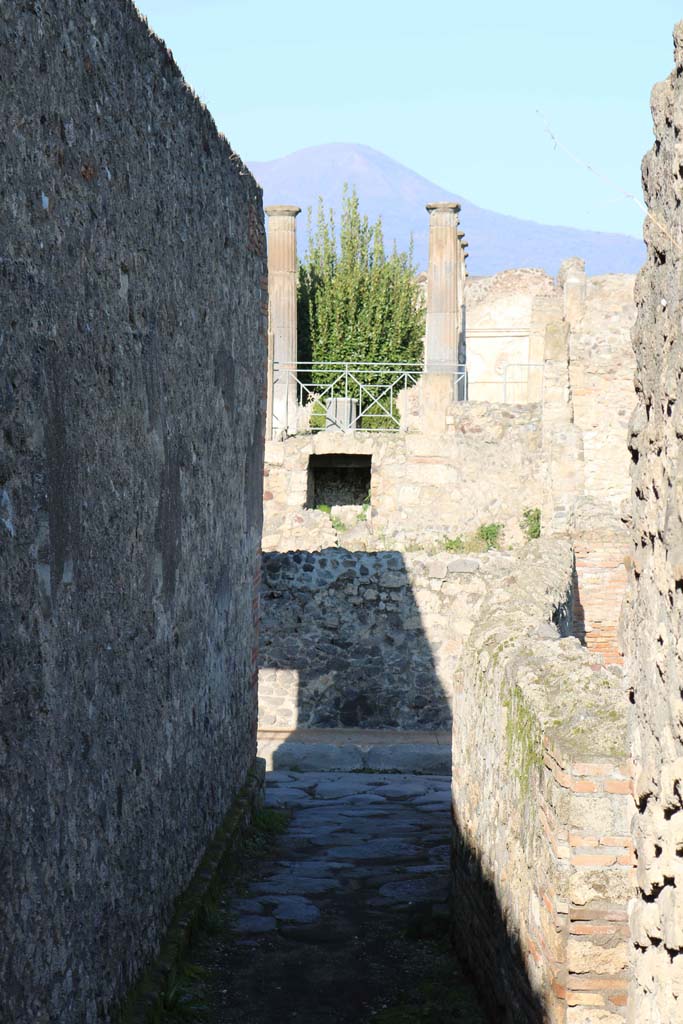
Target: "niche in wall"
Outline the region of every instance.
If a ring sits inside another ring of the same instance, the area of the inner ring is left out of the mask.
[[[331,454],[309,456],[307,498],[306,507],[315,508],[321,505],[361,505],[369,499],[371,484],[371,455],[353,454]]]

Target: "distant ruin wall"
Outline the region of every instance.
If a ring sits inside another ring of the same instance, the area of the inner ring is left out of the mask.
[[[652,1021],[670,1024],[683,1020],[683,692],[683,511],[681,438],[683,434],[683,357],[682,214],[683,188],[681,142],[683,128],[683,21],[674,28],[675,71],[651,93],[655,143],[643,162],[644,193],[650,214],[644,223],[648,257],[635,288],[638,316],[634,336],[637,364],[638,405],[631,424],[633,495],[632,562],[626,619],[627,677],[634,691],[637,723],[635,739],[636,802],[635,835],[638,858],[638,894],[630,921],[634,944],[633,1022]]]
[[[625,562],[629,543],[628,532],[622,519],[628,490],[627,423],[635,398],[632,385],[634,362],[629,333],[635,314],[632,275],[612,275],[588,279],[581,260],[568,260],[563,265],[560,277],[563,283],[563,320],[549,321],[546,329],[543,410],[543,446],[549,481],[544,509],[544,527],[549,533],[570,535],[576,552],[574,581],[575,632],[591,651],[604,657],[608,663],[621,663],[619,632],[620,611],[626,584]]]
[[[614,275],[585,278],[585,296],[576,309],[569,336],[570,380],[574,424],[582,431],[585,493],[594,501],[603,501],[617,511],[630,495],[629,461],[627,444],[628,424],[635,402],[633,383],[635,363],[631,341],[631,332],[636,313],[633,293],[635,280],[634,275]]]
[[[171,56],[126,1],[47,0],[1,5],[2,92],[0,307],[0,681],[0,804],[2,912],[0,918],[0,1017],[5,1021],[93,1024],[109,1019],[112,1007],[156,947],[173,906],[253,763],[256,725],[254,586],[262,517],[262,461],[265,360],[265,253],[260,189],[183,82]]]
[[[449,410],[445,435],[370,433],[343,434],[327,432],[293,437],[283,442],[269,442],[266,447],[265,513],[263,546],[266,551],[332,546],[338,538],[327,516],[306,508],[309,493],[309,457],[314,454],[363,454],[372,456],[371,502],[366,523],[352,523],[352,530],[339,538],[344,546],[402,548],[472,533],[485,523],[501,523],[504,528],[503,544],[519,542],[524,538],[519,523],[525,508],[542,506],[544,485],[544,466],[541,454],[540,407],[460,403]]]
[[[463,949],[488,998],[493,1019],[527,1024],[617,1024],[624,1019],[628,980],[627,904],[633,889],[629,826],[632,807],[626,702],[620,669],[601,669],[573,637],[563,637],[571,627],[572,550],[564,540],[541,540],[522,549],[503,587],[491,588],[481,604],[455,677],[453,736],[453,926],[458,948]]]

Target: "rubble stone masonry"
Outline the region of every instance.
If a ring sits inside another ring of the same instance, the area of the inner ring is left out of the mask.
[[[270,552],[263,555],[259,728],[280,730],[318,727],[391,728],[434,731],[450,729],[453,674],[483,596],[490,586],[499,586],[510,570],[512,555],[494,552],[475,556],[390,551],[370,552],[331,548],[318,551]]]
[[[179,896],[254,763],[256,723],[254,579],[258,570],[261,525],[267,307],[265,245],[260,189],[184,82],[170,54],[126,0],[32,0],[0,3],[0,223],[0,769],[0,1020],[20,1024],[93,1024],[111,1019],[112,1008],[156,948]]]
[[[638,404],[631,425],[633,497],[632,558],[628,604],[626,609],[627,677],[635,696],[637,723],[635,739],[636,801],[635,836],[638,861],[637,896],[631,916],[634,973],[630,1020],[634,1023],[678,1024],[683,1018],[683,692],[683,400],[683,361],[683,21],[674,28],[675,69],[667,80],[654,87],[652,97],[655,143],[643,162],[643,185],[649,213],[644,224],[648,256],[636,286],[638,317],[633,339],[636,351]]]

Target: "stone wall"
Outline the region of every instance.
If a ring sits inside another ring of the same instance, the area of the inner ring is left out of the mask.
[[[571,629],[572,552],[566,540],[541,540],[522,549],[503,586],[489,589],[482,602],[456,675],[453,735],[454,890],[453,925],[459,948],[466,950],[471,966],[489,1000],[493,1019],[518,1024],[618,1024],[624,1017],[628,979],[627,903],[633,891],[632,856],[629,829],[632,807],[626,695],[619,668],[603,669],[575,639],[564,635]]]
[[[283,442],[270,442],[266,445],[264,550],[312,549],[340,543],[349,547],[385,548],[399,550],[472,533],[485,523],[501,523],[504,527],[504,543],[518,543],[524,538],[519,523],[525,507],[541,507],[544,485],[539,406],[503,406],[484,403],[460,403],[452,406],[446,419],[446,435],[434,436],[406,433],[357,433],[350,435],[327,432],[292,437]],[[364,520],[362,508],[355,508],[340,535],[326,514],[307,509],[309,456],[332,453],[372,455],[371,505]]]
[[[539,400],[542,386],[543,330],[536,330],[536,311],[540,300],[557,296],[560,290],[553,279],[539,269],[513,269],[488,277],[468,278],[465,291],[467,326],[468,395],[470,400],[479,401],[522,403]]]
[[[260,190],[185,84],[170,54],[125,0],[46,0],[2,5],[0,28],[2,64],[0,175],[3,232],[0,244],[2,383],[0,399],[0,674],[3,689],[0,728],[1,825],[0,1016],[3,1020],[92,1024],[110,1019],[111,1008],[155,949],[173,908],[256,755],[255,613],[252,598],[261,526],[265,325],[265,253]]]
[[[390,728],[406,730],[442,730],[450,727],[452,680],[463,642],[471,627],[479,603],[491,581],[501,578],[511,559],[497,553],[478,556],[405,554],[395,551],[365,553],[332,548],[322,550],[264,554],[262,580],[261,662],[259,685],[259,728],[284,730],[321,727]]]
[[[643,183],[649,214],[645,222],[647,259],[636,286],[638,318],[633,338],[636,352],[638,405],[632,421],[631,450],[633,462],[633,545],[628,604],[626,609],[627,677],[634,691],[637,724],[635,737],[636,801],[635,835],[638,860],[638,889],[631,920],[634,972],[631,1021],[656,1021],[669,1024],[683,1020],[683,702],[681,690],[683,675],[683,513],[681,446],[683,431],[683,404],[681,388],[683,361],[681,245],[683,182],[681,175],[681,133],[683,129],[683,21],[674,29],[675,69],[668,79],[654,88],[651,99],[656,143],[643,162]]]
[[[635,364],[631,341],[631,330],[635,320],[634,275],[608,275],[592,278],[584,276],[584,294],[571,311],[569,346],[570,381],[574,423],[582,432],[585,492],[593,500],[603,501],[617,511],[630,494],[629,460],[627,444],[628,424],[635,402],[633,383]]]
[[[562,321],[548,304],[547,315],[543,404],[543,445],[549,483],[542,517],[548,532],[570,534],[576,553],[574,586],[577,633],[589,648],[610,662],[620,663],[622,656],[619,634],[620,611],[626,584],[625,560],[628,549],[628,534],[623,519],[628,483],[627,423],[634,401],[633,384],[634,360],[630,342],[630,329],[635,314],[632,275],[611,275],[588,279],[581,260],[567,260],[561,269]]]

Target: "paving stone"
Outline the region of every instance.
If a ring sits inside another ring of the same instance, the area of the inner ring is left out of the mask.
[[[320,911],[316,905],[304,897],[288,896],[278,899],[273,910],[273,915],[278,920],[290,923],[309,924],[315,923],[320,917]]]
[[[316,799],[326,799],[338,797],[356,796],[363,792],[367,789],[362,780],[353,775],[344,779],[328,781],[324,781],[316,785],[315,792]]]
[[[442,808],[446,810],[450,810],[451,800],[451,796],[450,791],[433,791],[422,796],[417,796],[411,799],[412,805],[417,808],[424,808],[429,810]]]
[[[425,791],[425,786],[413,781],[400,782],[384,784],[378,790],[384,798],[391,798],[402,799],[415,796],[424,795]]]
[[[245,934],[258,934],[270,932],[276,930],[277,925],[275,919],[269,916],[247,915],[241,915],[236,922],[236,930]]]
[[[328,851],[329,855],[334,858],[345,857],[357,860],[367,860],[384,858],[399,859],[407,859],[419,856],[420,850],[417,845],[392,838],[379,838],[363,843],[357,843],[333,848]]]
[[[448,881],[441,877],[435,878],[431,877],[427,878],[418,877],[389,882],[379,889],[379,895],[386,900],[400,902],[413,902],[429,900],[442,901],[448,896]]]
[[[271,894],[281,896],[315,894],[327,892],[341,887],[341,882],[335,877],[316,877],[306,876],[298,877],[291,874],[282,874],[269,878],[252,886],[252,890],[255,895],[266,895]]]
[[[379,805],[385,803],[385,797],[378,792],[358,792],[344,797],[331,797],[324,800],[324,806],[330,806],[349,807],[360,806]]]
[[[299,789],[282,786],[267,791],[265,799],[265,805],[271,807],[277,807],[296,806],[306,799],[306,795]]]
[[[256,899],[234,899],[230,901],[230,910],[234,913],[242,915],[261,915],[263,912],[263,905],[261,901]]]

